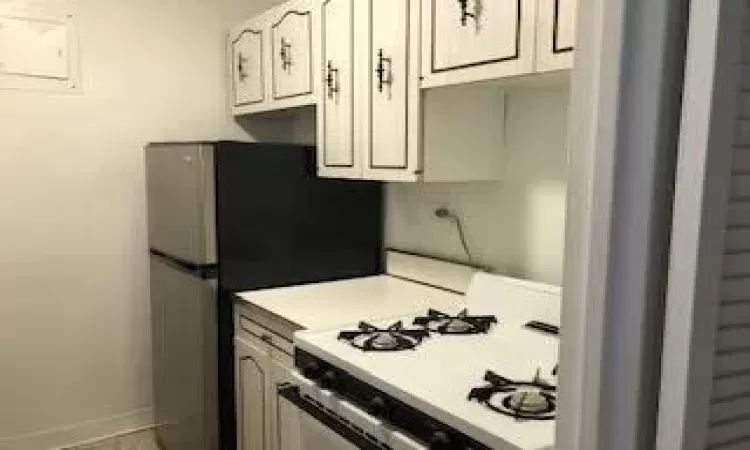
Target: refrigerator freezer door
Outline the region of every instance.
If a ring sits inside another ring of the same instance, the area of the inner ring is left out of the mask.
[[[214,194],[214,146],[205,144],[187,143],[185,144],[151,144],[146,149],[146,165],[149,232],[149,247],[161,253],[199,265],[216,263],[215,199]]]
[[[217,365],[217,289],[215,280],[201,278],[179,270],[161,258],[152,256],[150,261],[154,388],[156,433],[164,450],[216,450],[218,446]]]

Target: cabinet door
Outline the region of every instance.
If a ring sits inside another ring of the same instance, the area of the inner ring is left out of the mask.
[[[536,71],[546,71],[573,68],[573,51],[575,42],[576,28],[577,0],[538,0],[537,45],[537,58]]]
[[[424,15],[423,55],[423,75],[426,79],[426,87],[448,84],[454,84],[528,73],[533,69],[534,35],[536,0],[422,0]]]
[[[278,100],[311,94],[313,78],[312,73],[312,13],[307,3],[291,4],[288,9],[285,9],[279,19],[272,26],[273,94],[274,100]],[[302,5],[306,8],[296,8]]]
[[[360,177],[360,166],[355,155],[353,144],[353,89],[354,85],[353,70],[353,14],[354,0],[321,0],[321,23],[323,42],[321,55],[322,87],[320,94],[318,119],[319,123],[319,174],[323,176],[346,177]]]
[[[408,112],[409,76],[408,56],[409,40],[409,1],[401,0],[372,0],[370,24],[372,40],[370,48],[371,56],[369,79],[370,83],[369,98],[371,99],[370,110],[369,156],[366,161],[368,176],[377,178],[377,171],[403,171],[409,169],[410,164],[408,151],[407,134],[409,118]]]
[[[272,443],[268,450],[296,450],[302,448],[300,429],[300,418],[299,411],[295,408],[290,408],[288,402],[281,402],[282,398],[278,394],[279,388],[292,381],[291,372],[294,366],[292,357],[279,351],[274,351],[271,361],[271,378],[270,387],[272,399],[270,403],[271,431]]]
[[[265,99],[264,90],[263,44],[264,34],[262,29],[258,27],[247,27],[235,34],[231,40],[232,84],[233,106],[238,107],[262,103]]]
[[[270,361],[268,351],[243,340],[237,340],[236,351],[236,372],[237,432],[237,450],[265,450],[268,440],[268,411],[268,383],[270,367]]]

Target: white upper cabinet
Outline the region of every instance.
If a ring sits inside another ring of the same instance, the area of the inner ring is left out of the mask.
[[[572,68],[576,29],[577,0],[538,0],[537,52],[536,70],[540,72]]]
[[[262,28],[249,24],[241,29],[232,39],[230,43],[231,53],[231,70],[233,107],[238,107],[262,103],[265,99],[263,59],[263,41],[264,37]]]
[[[409,1],[399,0],[376,0],[372,2],[370,27],[372,39],[370,47],[370,80],[369,87],[371,103],[369,108],[371,128],[368,133],[370,138],[367,147],[366,170],[372,172],[383,170],[399,170],[414,173],[418,161],[409,157],[407,136],[410,122],[408,107],[410,73],[408,56],[409,42]]]
[[[573,61],[577,0],[290,0],[237,27],[230,35],[233,113],[237,115],[308,105],[317,105],[318,175],[323,177],[398,181],[471,181],[501,179],[505,128],[505,95],[500,83],[475,83],[569,68]]]
[[[272,26],[273,82],[273,100],[278,100],[311,94],[313,90],[312,61],[312,12],[307,1],[299,4],[286,4],[280,18]]]
[[[314,38],[318,25],[318,17],[312,6],[312,0],[294,0],[283,4],[245,22],[233,30],[229,35],[232,111],[234,115],[262,112],[316,104],[315,94],[319,72],[313,65],[321,42]]]
[[[359,178],[361,171],[360,162],[355,156],[354,147],[354,97],[353,24],[354,2],[363,0],[319,0],[322,34],[321,58],[319,62],[322,72],[318,114],[318,157],[319,173],[323,176],[350,178]]]
[[[321,8],[323,46],[320,64],[325,73],[318,113],[318,174],[325,177],[414,182],[419,181],[462,181],[499,179],[504,146],[504,94],[496,88],[459,87],[428,94],[421,91],[419,59],[420,34],[409,32],[420,27],[420,0],[318,0]]]
[[[422,65],[423,87],[463,83],[530,73],[533,69],[535,32],[536,0],[422,0]]]
[[[372,168],[416,167],[415,155],[405,152],[400,142],[415,143],[409,129],[419,102],[411,91],[413,86],[423,89],[485,81],[571,68],[573,63],[578,0],[405,0],[401,2],[386,0],[291,0],[241,24],[229,36],[233,114],[239,115],[309,105],[327,106],[318,129],[320,139],[329,142],[325,165],[343,176],[354,176]],[[362,162],[356,155],[363,152],[369,155]],[[393,131],[385,135],[378,131],[384,128]]]

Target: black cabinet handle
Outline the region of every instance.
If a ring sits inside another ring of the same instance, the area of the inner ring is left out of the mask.
[[[245,55],[241,52],[238,54],[237,69],[239,81],[243,81],[248,78],[247,68],[248,58],[244,56]]]
[[[286,70],[290,68],[292,64],[291,57],[291,43],[283,37],[281,39],[280,57],[282,64],[282,69]]]
[[[468,0],[458,0],[461,10],[461,17],[460,19],[461,25],[465,27],[467,24],[467,18],[470,17],[476,20],[477,18],[476,12],[472,13],[468,12]],[[480,0],[474,0],[478,2]]]
[[[327,64],[327,70],[326,83],[328,90],[328,96],[331,100],[335,94],[339,92],[339,78],[338,76],[339,70],[333,66],[333,62],[329,60]]]
[[[392,85],[393,81],[392,64],[392,59],[389,57],[385,57],[383,49],[379,49],[378,54],[378,62],[376,72],[378,79],[378,92],[383,92],[384,85]],[[386,70],[386,64],[387,63],[388,67]]]

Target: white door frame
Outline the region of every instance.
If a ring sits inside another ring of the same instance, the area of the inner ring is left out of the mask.
[[[741,0],[721,1],[692,0],[685,82],[685,90],[674,207],[674,220],[666,310],[662,380],[657,441],[659,450],[701,450],[706,449],[713,367],[725,230],[737,108],[738,63],[746,4]]]
[[[560,399],[555,450],[646,450],[654,446],[658,398],[663,311],[671,213],[671,193],[677,149],[688,0],[580,0],[578,10],[578,33],[571,96],[569,147],[570,153],[559,389]]]

